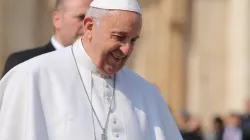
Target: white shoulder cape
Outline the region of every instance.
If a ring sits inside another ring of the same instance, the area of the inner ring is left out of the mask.
[[[94,140],[93,131],[91,108],[89,104],[80,81],[71,51],[70,47],[64,49],[36,57],[17,66],[10,71],[0,82],[0,140]],[[126,140],[182,140],[181,136],[167,106],[155,87],[139,76],[126,68],[124,68],[117,73],[117,88],[120,98],[118,102],[123,108],[124,118],[126,130]],[[83,71],[84,81],[87,85],[89,79],[88,70]]]

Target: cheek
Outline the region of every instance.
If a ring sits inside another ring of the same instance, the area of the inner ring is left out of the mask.
[[[104,43],[100,43],[102,42],[98,43],[94,43],[96,44],[93,46],[93,51],[95,55],[95,57],[98,57],[99,61],[103,62],[107,59],[109,52],[106,48]]]
[[[76,30],[78,30],[82,29],[82,23],[78,21],[76,23],[75,21],[72,25],[72,28]]]
[[[129,56],[133,53],[134,49],[134,45],[133,47],[129,48],[129,52],[128,56]]]
[[[72,30],[76,30],[80,28],[81,28],[82,24],[82,22],[77,19],[68,19],[67,25],[68,27],[68,29]]]
[[[111,55],[109,50],[105,48],[100,49],[100,48],[95,49],[98,50],[95,52],[99,53],[99,57],[100,63],[106,65],[104,64],[108,64],[112,56]]]

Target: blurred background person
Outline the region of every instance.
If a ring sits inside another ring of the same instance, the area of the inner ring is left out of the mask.
[[[203,138],[201,126],[199,121],[188,113],[187,111],[182,111],[177,118],[177,124],[181,134],[184,140],[202,140]]]
[[[206,134],[205,139],[206,140],[222,140],[223,138],[224,131],[225,127],[224,120],[220,117],[222,116],[216,116],[213,120],[213,121],[212,125],[213,123],[212,131]]]
[[[54,34],[51,38],[48,44],[45,45],[37,48],[26,50],[19,52],[14,53],[9,56],[5,64],[3,75],[3,76],[11,69],[17,65],[27,60],[42,54],[46,53],[66,47],[72,44],[77,38],[83,34],[83,23],[82,23],[89,5],[92,0],[57,0],[55,8],[52,14],[52,21]]]
[[[248,100],[247,98],[246,105],[246,111],[241,118],[241,126],[243,135],[242,138],[243,136],[242,140],[250,140],[250,97]]]
[[[214,130],[214,137],[215,139],[213,140],[222,140],[224,132],[225,126],[224,122],[221,117],[217,116],[219,117],[215,117],[213,123],[214,128],[213,126]]]
[[[223,136],[223,140],[242,140],[242,131],[240,127],[240,115],[239,115],[235,113],[231,113],[228,119],[226,128],[225,129]]]

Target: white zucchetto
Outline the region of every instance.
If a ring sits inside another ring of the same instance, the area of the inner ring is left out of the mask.
[[[90,3],[90,7],[101,8],[99,9],[115,10],[122,10],[134,12],[141,14],[141,10],[139,5],[137,1],[138,0],[93,0],[91,4]]]

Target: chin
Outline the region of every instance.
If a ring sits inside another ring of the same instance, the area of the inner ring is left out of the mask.
[[[105,67],[104,66],[104,70],[107,75],[111,75],[114,74],[120,70],[119,68],[108,65]]]
[[[105,70],[106,74],[111,75],[116,73],[117,71],[118,70],[107,69]]]

